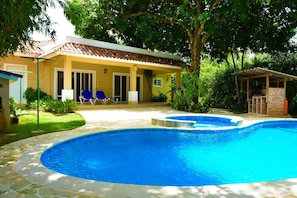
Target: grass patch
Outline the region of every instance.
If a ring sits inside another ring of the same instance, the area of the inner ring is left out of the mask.
[[[27,111],[27,113],[20,116],[19,124],[12,124],[9,129],[10,130],[0,133],[0,146],[6,144],[23,139],[43,134],[54,132],[71,130],[84,125],[85,121],[81,115],[77,113],[71,113],[63,115],[55,115],[51,113],[45,112],[40,112],[39,117],[39,127],[37,127],[37,111]]]

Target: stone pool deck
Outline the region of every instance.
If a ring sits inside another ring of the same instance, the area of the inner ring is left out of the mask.
[[[44,150],[61,141],[82,135],[107,130],[121,128],[148,127],[154,127],[151,123],[151,117],[162,117],[169,114],[183,114],[184,112],[177,111],[167,106],[155,106],[153,107],[145,107],[117,109],[81,110],[79,112],[86,120],[86,125],[74,130],[62,132],[58,132],[29,138],[0,147],[0,197],[8,198],[17,197],[43,197],[57,198],[68,197],[86,198],[91,197],[122,198],[163,198],[172,197],[176,198],[197,197],[209,198],[224,197],[263,198],[261,197],[293,198],[297,198],[297,179],[293,179],[273,182],[268,182],[244,184],[196,187],[176,187],[170,186],[166,187],[129,185],[108,183],[86,180],[68,176],[51,171],[42,166],[39,159],[41,154]],[[256,117],[252,115],[245,114],[239,116],[243,117],[245,123],[253,122],[258,120],[267,119],[267,117]],[[216,114],[230,114],[224,111],[215,111]]]

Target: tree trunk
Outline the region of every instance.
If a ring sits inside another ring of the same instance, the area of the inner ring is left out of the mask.
[[[193,102],[198,105],[199,89],[199,84],[200,70],[201,52],[205,44],[210,37],[211,35],[210,33],[204,32],[204,26],[206,21],[203,22],[199,23],[191,30],[187,30],[190,41],[191,62],[191,65],[190,72],[195,75],[196,75],[197,78],[193,78],[195,79],[193,83],[196,87],[197,92],[193,97]],[[213,5],[212,10],[218,2],[218,0],[216,0]]]
[[[243,49],[242,53],[241,66],[241,71],[244,71],[244,58],[245,52]],[[244,79],[240,78],[240,87],[241,93],[243,90],[243,80]]]
[[[190,71],[194,76],[195,74],[196,78],[192,78],[193,80],[192,84],[195,85],[197,92],[193,97],[192,99],[195,104],[198,104],[199,102],[199,85],[200,67],[200,63],[201,47],[200,36],[197,36],[195,40],[194,38],[191,42],[191,48],[190,46],[191,54],[191,66]]]
[[[191,66],[190,70],[191,72],[196,74],[199,78],[200,74],[200,53],[202,52],[198,51],[199,49],[197,45],[198,44],[193,44],[191,48]]]
[[[239,105],[241,101],[240,100],[239,86],[238,83],[238,78],[235,74],[234,78],[235,76],[235,86],[237,97],[237,101],[238,105]],[[231,53],[232,57],[233,64],[234,70],[234,72],[237,72],[236,65],[234,58],[233,52]]]

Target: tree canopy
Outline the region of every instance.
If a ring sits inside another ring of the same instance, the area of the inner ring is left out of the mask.
[[[10,0],[1,0],[0,5],[0,57],[5,56],[9,54],[13,54],[17,49],[23,49],[26,42],[30,42],[31,36],[34,31],[39,31],[49,35],[53,38],[55,35],[55,31],[51,27],[51,22],[49,17],[46,13],[46,9],[51,6],[54,6],[54,0],[28,0],[24,1]]]
[[[220,23],[216,31],[209,41],[206,50],[214,58],[226,59],[229,53],[243,53],[248,50],[255,52],[274,54],[280,52],[290,52],[295,49],[290,40],[296,33],[295,29],[297,26],[297,15],[296,11],[297,7],[297,1],[285,1],[280,4],[280,2],[274,1],[269,4],[259,1],[249,1],[245,7],[249,9],[242,9],[227,15]],[[229,27],[229,31],[227,33],[224,27]]]
[[[195,73],[199,76],[200,68],[200,56],[205,47],[212,51],[221,47],[230,48],[230,45],[244,49],[250,48],[256,51],[264,51],[281,48],[292,34],[293,30],[296,26],[296,10],[297,0],[288,1],[286,0],[277,0],[273,1],[263,0],[248,0],[244,1],[232,0],[183,0],[179,1],[173,0],[151,0],[147,1],[131,0],[74,0],[68,2],[65,7],[65,11],[66,15],[75,26],[77,34],[87,38],[116,42],[117,39],[128,45],[177,53],[191,58],[191,71]]]

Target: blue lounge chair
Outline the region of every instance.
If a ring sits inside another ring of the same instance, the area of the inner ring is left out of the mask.
[[[97,99],[92,96],[92,92],[88,90],[84,90],[83,89],[82,94],[83,95],[79,96],[80,103],[82,104],[86,101],[88,101],[92,104],[90,105],[94,105]]]
[[[97,100],[101,101],[102,104],[107,104],[109,100],[113,101],[115,104],[116,102],[117,104],[118,100],[117,98],[112,98],[106,97],[104,91],[98,91],[96,92]]]

